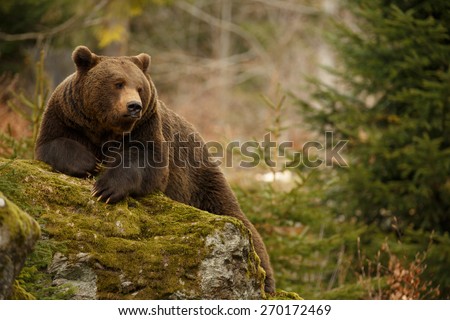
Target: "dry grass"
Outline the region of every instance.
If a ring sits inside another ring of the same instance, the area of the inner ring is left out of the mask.
[[[367,289],[367,299],[384,300],[411,300],[434,299],[438,298],[440,294],[439,285],[434,286],[432,282],[423,280],[422,276],[427,267],[426,262],[428,249],[424,252],[417,253],[414,260],[410,261],[405,257],[399,257],[391,251],[387,241],[384,242],[374,259],[369,259],[361,253],[359,237],[358,239],[358,255],[360,267],[359,282]]]

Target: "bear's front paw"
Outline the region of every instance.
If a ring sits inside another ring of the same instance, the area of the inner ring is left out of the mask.
[[[69,162],[65,171],[71,176],[80,177],[87,177],[91,175],[94,175],[99,172],[101,168],[95,157],[92,153],[88,152],[80,152],[77,156],[75,161]]]
[[[83,178],[96,174],[99,170],[99,166],[98,161],[93,153],[89,151],[86,147],[77,141],[62,137],[53,140],[50,142],[37,147],[36,152],[37,159],[50,164],[54,170],[72,176]]]
[[[92,196],[97,197],[97,201],[101,200],[107,203],[115,203],[123,199],[129,195],[135,188],[136,180],[138,179],[133,179],[133,175],[125,170],[109,169],[97,180],[95,184],[92,192]]]

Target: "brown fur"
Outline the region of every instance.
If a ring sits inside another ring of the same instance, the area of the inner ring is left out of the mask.
[[[118,202],[129,195],[142,196],[158,190],[175,200],[215,214],[232,216],[240,219],[251,232],[255,249],[266,272],[265,288],[267,292],[275,292],[275,286],[273,273],[265,246],[258,232],[242,212],[234,195],[219,168],[211,163],[202,138],[188,122],[167,108],[157,97],[157,92],[147,72],[150,62],[150,57],[144,53],[133,57],[107,57],[94,55],[87,47],[77,47],[73,54],[73,58],[78,70],[62,82],[55,90],[49,101],[44,116],[36,148],[36,158],[49,164],[56,170],[72,176],[83,177],[97,173],[99,160],[106,166],[94,186],[93,195],[110,203]],[[141,105],[143,110],[134,113],[128,110],[130,103]]]

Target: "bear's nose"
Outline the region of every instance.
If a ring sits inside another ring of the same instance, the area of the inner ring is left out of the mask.
[[[142,109],[142,105],[140,102],[136,101],[132,101],[128,103],[127,104],[128,113],[132,116],[137,116]]]

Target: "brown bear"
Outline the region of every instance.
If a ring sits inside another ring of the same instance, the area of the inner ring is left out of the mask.
[[[242,212],[236,198],[220,170],[209,158],[208,151],[201,137],[187,121],[166,107],[158,98],[155,87],[148,73],[150,56],[142,53],[136,56],[122,57],[99,56],[91,52],[87,47],[79,46],[74,51],[72,56],[77,71],[65,79],[55,90],[50,98],[44,114],[36,147],[36,158],[51,165],[55,170],[75,177],[86,177],[102,171],[93,188],[93,196],[109,203],[116,203],[129,195],[143,196],[156,191],[162,191],[172,199],[218,215],[227,215],[240,219],[251,232],[255,249],[261,260],[261,264],[266,273],[265,292],[275,292],[275,283],[273,273],[265,246],[258,232]]]

